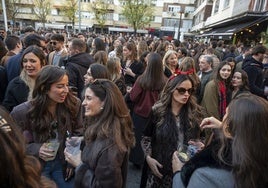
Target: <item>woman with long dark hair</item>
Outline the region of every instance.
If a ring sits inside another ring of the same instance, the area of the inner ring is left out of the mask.
[[[206,109],[208,116],[213,116],[221,121],[226,111],[226,108],[231,99],[230,94],[230,83],[232,76],[232,70],[231,66],[229,62],[223,61],[225,62],[221,62],[214,72],[214,78],[210,81],[207,84],[205,88],[203,98],[201,102],[201,105]]]
[[[226,188],[233,187],[242,188],[246,187],[255,188],[268,187],[268,174],[266,173],[268,169],[268,141],[267,137],[268,131],[268,104],[267,100],[252,94],[242,94],[231,101],[222,122],[213,117],[205,118],[201,124],[201,128],[211,128],[220,133],[217,142],[213,143],[196,155],[189,161],[185,164],[181,163],[177,156],[177,151],[173,155],[173,170],[175,174],[173,181],[173,187],[219,187]]]
[[[38,160],[34,157],[26,154],[26,149],[24,140],[22,135],[15,122],[10,118],[9,113],[0,106],[0,149],[1,153],[0,160],[0,168],[3,169],[0,173],[0,181],[1,187],[6,188],[18,188],[22,187],[35,188],[45,188],[45,184],[50,184],[52,188],[57,188],[54,182],[48,180],[41,176],[41,166]]]
[[[95,79],[108,79],[108,71],[107,67],[101,64],[97,63],[94,63],[90,65],[88,69],[86,74],[84,75],[84,79],[85,85],[89,85],[87,84],[94,82]]]
[[[135,142],[131,118],[128,111],[122,95],[119,89],[112,81],[105,79],[97,79],[92,83],[88,84],[85,89],[85,98],[82,104],[85,109],[85,115],[88,119],[89,125],[86,129],[84,137],[85,145],[81,155],[81,152],[76,155],[72,155],[65,150],[65,154],[66,160],[76,166],[75,184],[75,188],[101,187],[108,187],[121,188],[126,186],[126,182],[128,163],[128,156],[130,148],[134,146]]]
[[[27,146],[27,153],[36,157],[39,159],[42,165],[42,174],[56,182],[59,188],[73,187],[73,181],[70,180],[72,168],[66,167],[63,152],[65,144],[67,130],[71,135],[81,134],[82,120],[80,100],[69,93],[68,82],[68,77],[65,70],[55,66],[45,66],[37,76],[32,98],[33,99],[15,107],[11,113],[11,115],[15,120],[22,130],[26,140]],[[51,146],[56,146],[55,148],[51,148]]]
[[[173,152],[180,146],[188,143],[191,139],[196,139],[200,138],[200,132],[199,124],[201,123],[203,116],[201,107],[196,103],[196,99],[193,95],[194,83],[189,75],[183,74],[178,74],[169,79],[159,99],[152,108],[152,112],[145,130],[143,139],[142,140],[142,147],[145,153],[146,161],[143,171],[141,187],[171,187],[173,175],[171,161]],[[149,168],[146,169],[147,164]]]
[[[156,53],[151,53],[148,58],[148,63],[146,68],[143,74],[138,78],[130,92],[130,99],[133,103],[133,111],[132,118],[134,125],[136,143],[135,147],[131,150],[130,157],[130,161],[134,163],[137,167],[141,167],[144,161],[144,155],[140,143],[142,136],[143,131],[147,123],[153,105],[158,99],[161,92],[164,87],[167,80],[163,70],[162,59],[160,55]]]
[[[232,78],[231,82],[232,96],[232,100],[241,94],[246,93],[250,93],[249,88],[249,84],[248,77],[246,72],[242,70],[235,70],[233,75]]]

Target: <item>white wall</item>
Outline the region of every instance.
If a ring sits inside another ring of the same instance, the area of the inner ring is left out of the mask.
[[[244,12],[248,11],[248,7],[250,2],[250,0],[235,0],[232,12],[233,15],[238,15]]]
[[[228,7],[224,7],[224,4],[225,0],[220,0],[219,9],[219,11],[215,13],[214,14],[215,4],[216,1],[213,2],[213,6],[212,13],[211,17],[208,18],[205,24],[205,25],[209,25],[220,22],[224,20],[235,16],[247,11],[250,0],[230,0],[230,3]]]

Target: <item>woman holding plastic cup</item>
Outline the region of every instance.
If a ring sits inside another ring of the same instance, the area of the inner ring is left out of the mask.
[[[132,121],[123,97],[119,89],[113,82],[106,79],[97,79],[92,83],[88,84],[85,88],[85,97],[82,104],[85,109],[85,115],[88,119],[89,125],[86,129],[84,136],[85,146],[82,153],[74,154],[69,153],[67,149],[65,149],[65,156],[66,160],[76,167],[75,184],[75,188],[102,187],[107,187],[120,188],[125,187],[127,174],[128,162],[128,155],[130,148],[134,146],[135,142]]]
[[[173,187],[186,187],[190,188],[195,187],[219,187],[224,188],[235,187],[239,188],[250,187],[254,188],[267,187],[268,183],[268,176],[267,172],[268,162],[268,141],[267,137],[268,133],[268,101],[255,95],[247,94],[242,94],[231,101],[222,122],[213,117],[205,118],[202,122],[200,126],[202,129],[207,128],[212,128],[218,132],[219,137],[207,147],[185,164],[181,163],[177,156],[177,152],[174,153],[172,162],[174,174],[173,183]]]
[[[174,76],[170,77],[159,99],[152,108],[152,112],[147,124],[142,141],[142,145],[146,158],[146,164],[145,162],[142,178],[141,187],[154,187],[155,185],[158,187],[171,187],[173,174],[171,161],[173,152],[177,150],[180,146],[189,144],[190,139],[195,139],[200,138],[200,130],[199,125],[203,117],[201,107],[197,104],[193,94],[194,90],[194,84],[190,76],[185,72],[179,72],[178,70]]]
[[[75,97],[69,92],[68,83],[68,77],[65,70],[55,66],[45,66],[37,76],[35,86],[33,92],[32,100],[26,102],[20,105],[15,107],[11,113],[12,116],[21,128],[25,137],[27,145],[27,153],[35,156],[40,159],[42,166],[42,174],[47,177],[55,181],[59,188],[64,188],[73,187],[73,180],[68,181],[71,177],[73,172],[72,168],[66,167],[64,157],[64,148],[67,130],[73,135],[81,133],[82,120],[80,100]]]

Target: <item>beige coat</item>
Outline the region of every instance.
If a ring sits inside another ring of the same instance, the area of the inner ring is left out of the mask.
[[[51,51],[53,52],[49,53],[48,58],[48,65],[52,65],[53,63],[52,64],[54,56],[56,51]],[[68,54],[67,50],[65,49],[64,48],[61,54],[61,58],[67,56]]]

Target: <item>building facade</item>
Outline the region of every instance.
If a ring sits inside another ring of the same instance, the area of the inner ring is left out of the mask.
[[[172,38],[183,40],[195,37],[198,39],[209,40],[213,39],[218,40],[222,39],[231,41],[235,43],[246,40],[252,40],[261,41],[266,40],[268,33],[267,29],[268,7],[268,0],[149,0],[154,11],[152,21],[137,32],[141,33],[147,33],[155,35],[159,37],[167,36],[171,39]],[[91,5],[98,0],[43,0],[50,3],[50,13],[44,26],[49,29],[55,29],[83,31],[91,31],[100,32],[100,26],[96,19]],[[108,6],[104,21],[104,33],[123,32],[133,32],[133,28],[127,22],[122,13],[122,7],[125,1],[119,0],[103,0]],[[40,20],[33,14],[37,6],[33,4],[33,0],[13,0],[16,2],[17,12],[15,21],[8,19],[9,27],[18,27],[22,28],[28,25],[32,25],[37,29],[44,27]],[[71,1],[76,3],[77,10],[75,16],[76,18],[73,26],[71,21],[64,15],[64,9]],[[0,11],[0,21],[4,19]]]
[[[140,33],[146,33],[146,31],[150,33],[161,37],[164,36],[179,38],[183,39],[184,36],[192,36],[191,32],[193,16],[193,13],[195,9],[195,0],[150,0],[154,11],[152,20],[148,25],[140,29]],[[51,4],[50,9],[51,13],[47,16],[47,22],[45,23],[45,27],[49,29],[60,29],[90,31],[94,30],[98,31],[99,26],[92,9],[92,5],[96,0],[45,0]],[[104,0],[109,6],[106,14],[104,26],[105,32],[130,32],[134,30],[131,27],[127,22],[125,17],[121,14],[124,1],[114,0]],[[18,7],[15,24],[10,18],[8,21],[9,26],[22,28],[26,26],[31,25],[38,29],[44,26],[38,19],[34,14],[35,5],[34,5],[32,0],[15,0],[17,8]],[[65,15],[63,11],[64,7],[66,7],[70,1],[76,2],[77,10],[75,23],[73,28],[70,20]],[[0,17],[0,21],[4,18]]]
[[[249,44],[253,42],[254,43],[267,43],[267,39],[268,31],[267,27],[268,23],[268,1],[266,0],[202,0],[196,0],[197,5],[196,10],[194,13],[194,25],[191,32],[195,32],[197,37],[204,39],[206,41],[211,40],[222,40],[220,39],[228,40],[233,43],[245,43]],[[207,14],[200,14],[205,16],[199,20],[200,11],[205,10],[203,9],[212,10],[205,13]]]

